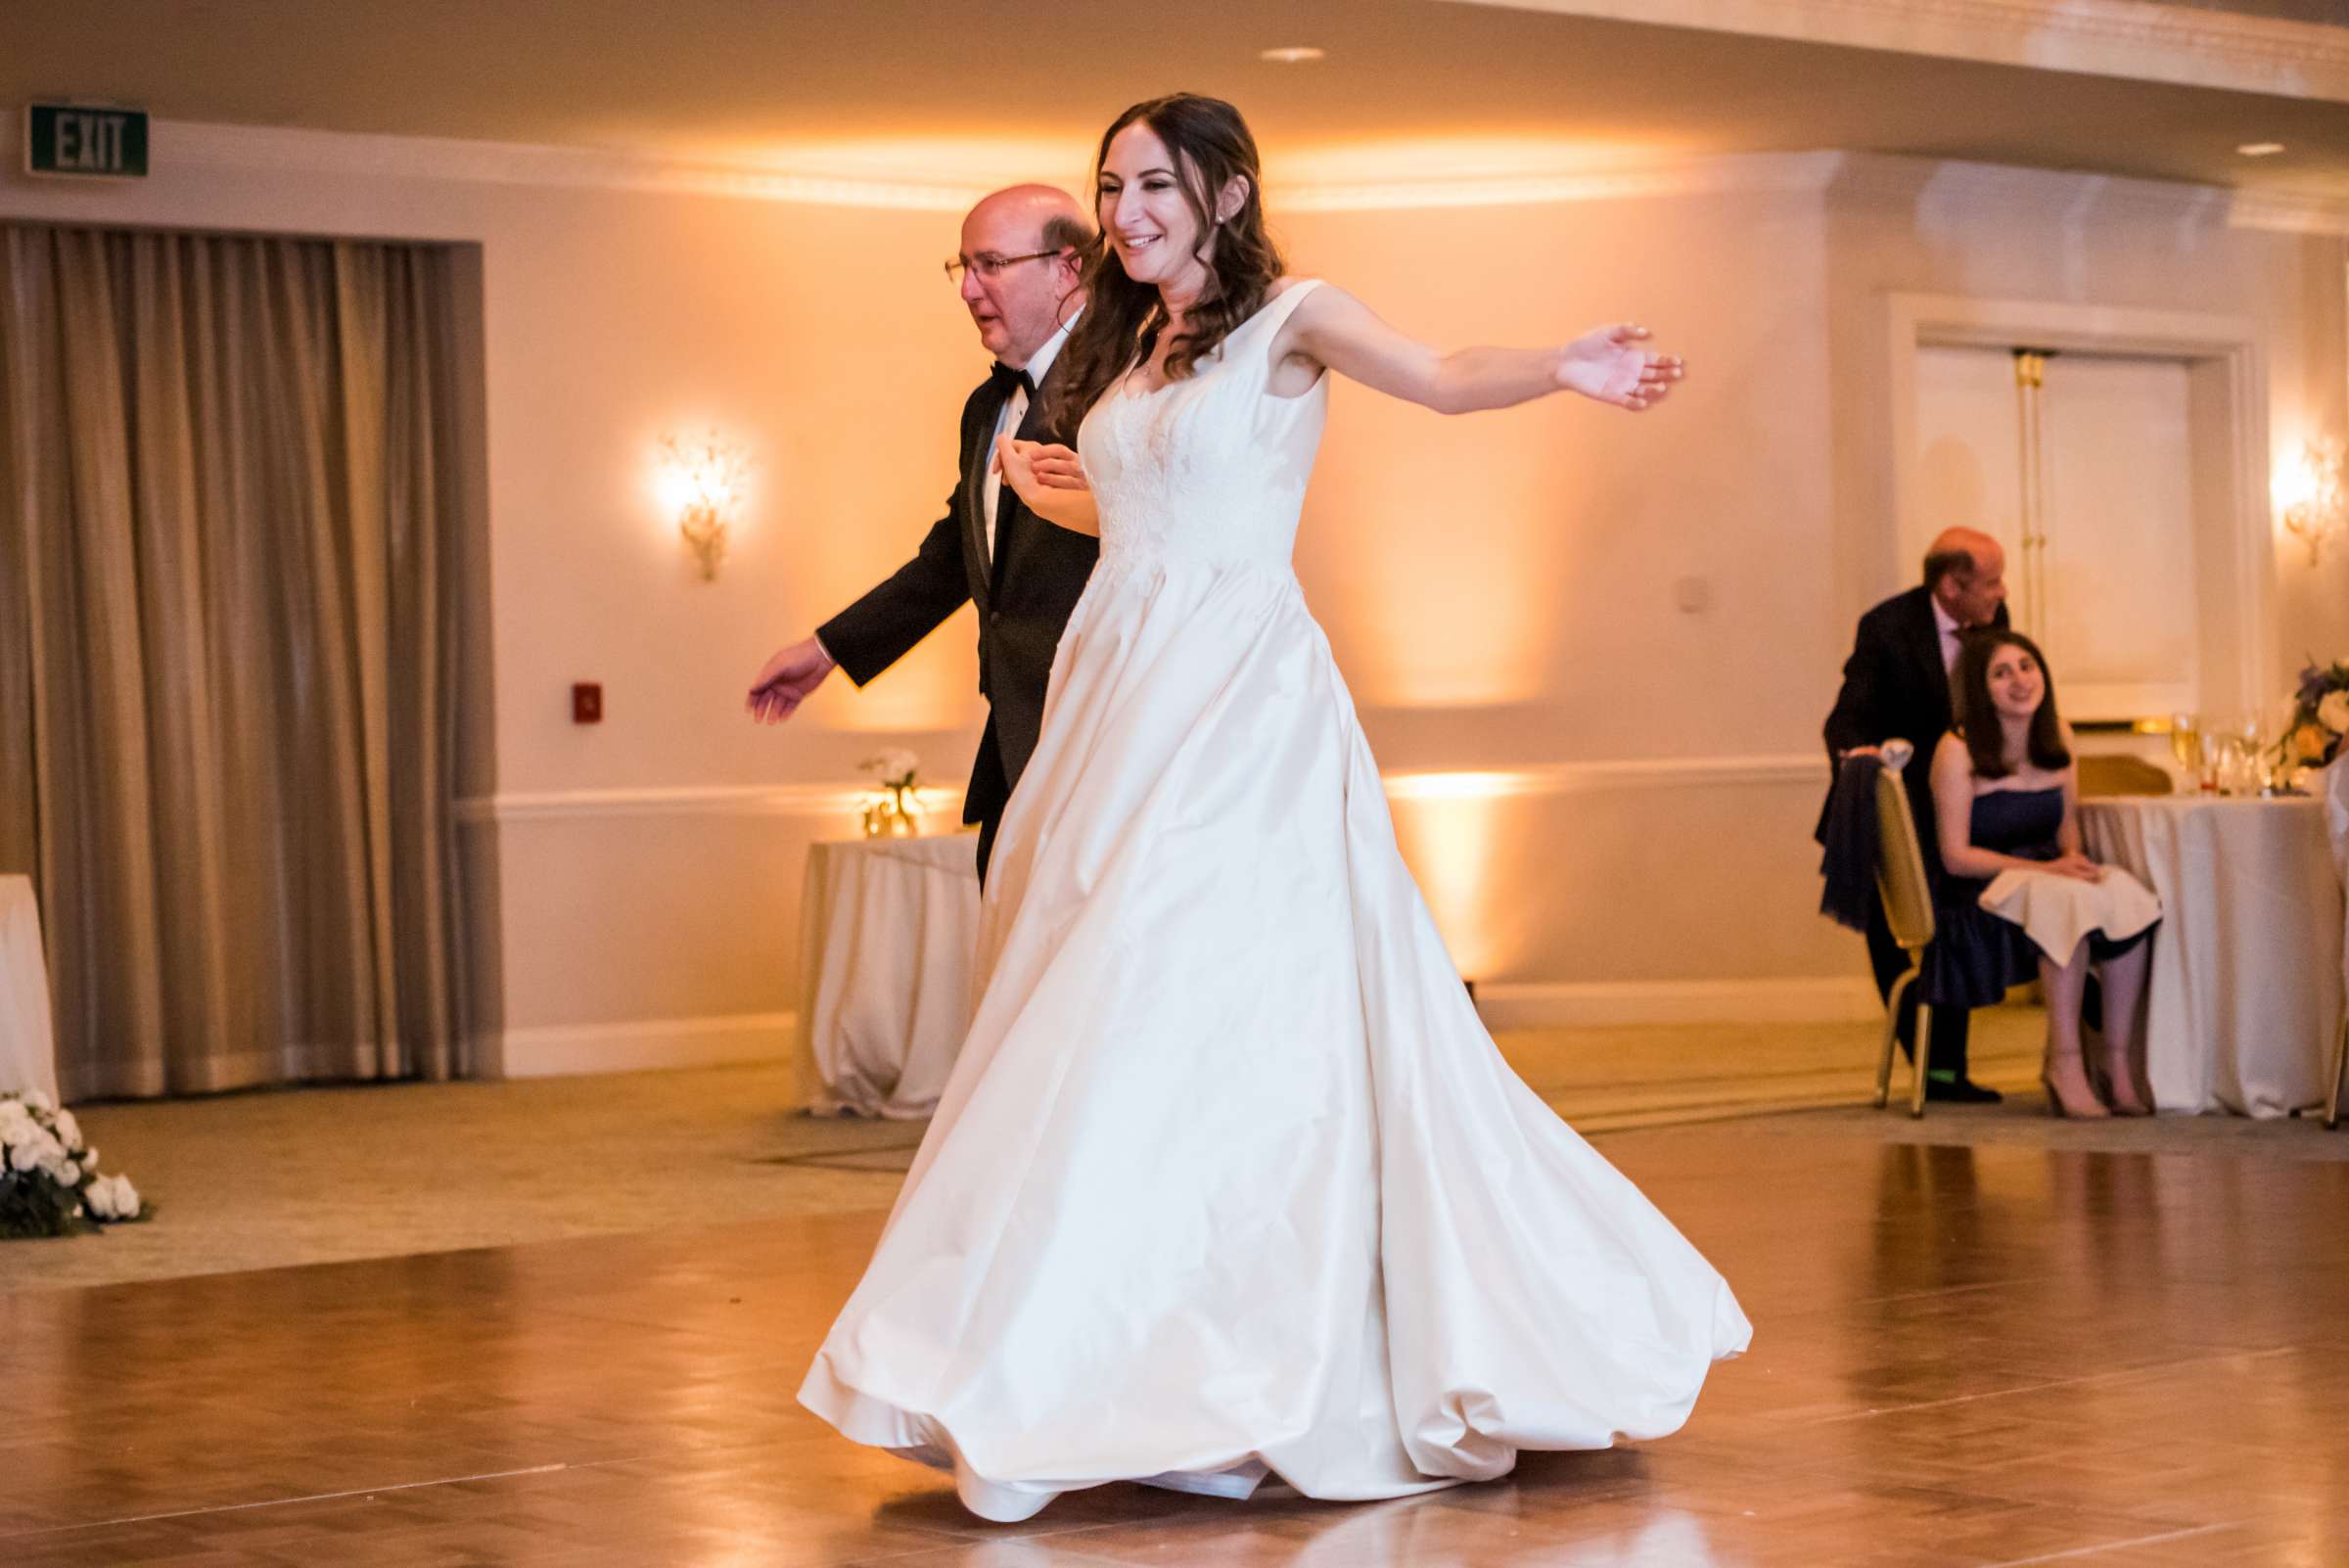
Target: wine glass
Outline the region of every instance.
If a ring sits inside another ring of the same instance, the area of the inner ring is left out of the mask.
[[[2204,745],[2205,760],[2204,790],[2226,796],[2242,794],[2247,759],[2245,742],[2239,730],[2228,727],[2206,738]]]
[[[2173,757],[2181,771],[2183,784],[2189,789],[2199,787],[2203,766],[2203,743],[2200,715],[2193,713],[2176,713],[2170,718],[2170,744]]]

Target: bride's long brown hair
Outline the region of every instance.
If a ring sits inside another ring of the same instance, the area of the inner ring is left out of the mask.
[[[1136,104],[1121,114],[1102,136],[1094,166],[1095,221],[1103,233],[1083,269],[1084,308],[1061,352],[1067,368],[1054,382],[1045,413],[1054,429],[1072,429],[1114,381],[1152,355],[1170,320],[1157,288],[1128,276],[1101,220],[1100,175],[1112,140],[1130,123],[1145,122],[1169,149],[1177,169],[1179,189],[1199,227],[1193,254],[1209,273],[1164,366],[1169,380],[1183,379],[1235,328],[1263,305],[1270,285],[1284,273],[1284,262],[1264,222],[1260,158],[1253,137],[1236,108],[1221,100],[1180,92]],[[1230,218],[1218,221],[1215,199],[1236,175],[1246,184],[1241,207]]]

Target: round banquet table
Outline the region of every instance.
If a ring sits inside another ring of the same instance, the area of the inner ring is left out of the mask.
[[[930,1116],[968,1030],[980,910],[975,833],[817,842],[809,848],[802,903],[797,1028],[803,1082],[814,1085],[809,1110],[911,1120]]]
[[[2080,804],[2083,844],[2094,859],[2128,869],[2160,896],[2165,914],[2153,944],[2146,1000],[2145,1058],[2153,1099],[2161,1111],[2227,1111],[2258,1117],[2281,1116],[2322,1102],[2343,1010],[2344,900],[2328,841],[2324,802],[2305,798],[2228,798],[2191,796],[2091,799]]]

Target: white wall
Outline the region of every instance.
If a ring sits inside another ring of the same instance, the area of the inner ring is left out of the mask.
[[[1885,289],[2133,301],[2188,300],[2268,322],[2276,427],[2343,416],[2340,241],[2225,229],[2223,215],[2113,218],[2089,202],[2019,228],[2001,210],[1902,207],[1760,161],[1713,165],[1683,193],[1430,211],[1274,211],[1298,267],[1344,282],[1404,327],[1444,343],[1539,341],[1634,314],[1692,358],[1694,377],[1665,409],[1637,419],[1560,402],[1453,422],[1340,388],[1299,560],[1389,774],[1484,770],[1498,780],[1415,780],[1398,791],[1398,825],[1464,968],[1509,1018],[1844,1010],[1866,1001],[1858,941],[1819,922],[1811,829],[1823,773],[1817,736],[1857,610],[1888,570],[1869,553],[1885,453],[1867,426],[1872,373],[1854,327]],[[981,718],[967,613],[863,694],[838,679],[781,731],[743,720],[740,690],[758,663],[902,560],[951,484],[954,412],[986,362],[937,264],[954,244],[954,212],[739,199],[683,191],[361,171],[319,137],[174,170],[167,125],[144,186],[89,190],[0,179],[0,217],[464,240],[482,247],[495,770],[466,831],[498,884],[484,960],[499,975],[507,1062],[517,1072],[774,1051],[792,1004],[796,911],[805,843],[850,830],[855,760],[883,739],[916,748],[934,778],[958,783]],[[754,448],[758,490],[720,579],[704,585],[649,497],[654,440],[715,426]],[[2349,652],[2349,601],[2337,562],[2315,575],[2278,554],[2279,646]],[[571,681],[601,679],[609,717],[593,729],[567,721]]]
[[[1828,320],[1839,395],[1832,410],[1841,602],[1862,605],[1911,569],[1889,555],[1893,499],[1883,381],[1885,299],[1905,294],[2249,318],[2268,373],[2264,408],[2271,455],[2282,463],[2311,433],[2340,433],[2349,414],[2349,378],[2343,370],[2349,273],[2339,237],[2232,228],[2218,194],[2120,180],[1887,160],[1858,160],[1830,191]],[[2316,572],[2270,519],[2273,625],[2263,629],[2276,660],[2296,664],[2303,651],[2349,652],[2349,548]]]

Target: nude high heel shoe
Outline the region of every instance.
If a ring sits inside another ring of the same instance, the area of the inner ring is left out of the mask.
[[[2091,1075],[2091,1084],[2114,1116],[2125,1118],[2148,1117],[2155,1114],[2155,1107],[2139,1097],[2134,1074],[2127,1062],[2107,1059],[2101,1079]]]
[[[2050,1056],[2044,1059],[2041,1079],[2050,1114],[2058,1119],[2096,1120],[2109,1119],[2112,1114],[2096,1095],[2080,1058],[2076,1054],[2063,1057]],[[2074,1064],[2089,1094],[2084,1103],[2070,1100],[2056,1088],[2053,1078],[2057,1064],[2066,1061]]]

